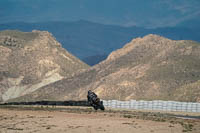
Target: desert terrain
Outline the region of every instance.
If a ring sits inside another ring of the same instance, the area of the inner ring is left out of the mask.
[[[95,132],[116,133],[164,133],[180,133],[184,132],[195,133],[199,133],[200,129],[200,119],[184,119],[175,117],[169,113],[163,112],[148,112],[124,110],[118,110],[108,109],[105,111],[95,111],[91,108],[87,107],[64,107],[42,106],[0,106],[0,133],[55,133],[55,132],[62,133],[91,133]],[[197,112],[192,114],[186,114],[191,115],[200,116]],[[177,115],[184,113],[176,113]]]

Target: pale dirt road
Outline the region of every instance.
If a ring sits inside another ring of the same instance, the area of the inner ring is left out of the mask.
[[[123,118],[120,114],[116,113],[100,112],[85,112],[83,113],[59,111],[58,110],[54,111],[34,110],[24,110],[5,108],[0,108],[0,133],[103,133],[160,133],[180,133],[185,132],[183,126],[179,123],[166,121],[164,122],[155,121],[132,118]],[[192,133],[199,133],[198,130],[193,128]],[[192,123],[196,126],[198,126],[196,122]]]

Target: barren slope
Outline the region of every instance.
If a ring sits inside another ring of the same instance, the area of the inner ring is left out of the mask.
[[[120,100],[139,99],[151,100],[154,99],[171,100],[194,101],[200,101],[200,91],[199,87],[200,73],[200,46],[198,43],[191,41],[175,41],[159,36],[151,34],[142,38],[138,38],[133,40],[122,48],[110,54],[106,60],[91,68],[70,78],[65,79],[46,86],[31,94],[14,100],[17,101],[31,101],[35,99],[40,100],[67,100],[71,99],[76,100],[86,98],[87,91],[90,89],[94,91],[103,99],[116,99]],[[39,93],[41,91],[44,93]]]
[[[70,76],[75,72],[82,69],[88,68],[88,66],[73,56],[64,49],[62,48],[61,44],[57,42],[53,36],[49,33],[44,31],[22,32],[18,31],[2,31],[0,34],[0,101],[4,101],[13,98],[27,94],[36,90],[41,87],[53,82],[60,80],[66,77]]]

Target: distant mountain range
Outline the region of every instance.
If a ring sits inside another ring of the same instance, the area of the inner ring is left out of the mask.
[[[139,27],[126,27],[100,24],[82,20],[74,22],[50,22],[32,23],[28,23],[20,22],[12,23],[0,24],[0,30],[4,30],[11,29],[24,31],[29,32],[35,29],[38,30],[45,30],[51,32],[62,45],[66,49],[71,53],[87,63],[87,64],[92,65],[96,64],[106,58],[108,54],[114,50],[121,48],[123,45],[132,40],[132,38],[140,37],[149,34],[157,34],[171,39],[178,40],[191,40],[200,41],[200,29],[191,27],[192,28],[176,27],[171,27],[151,29],[147,29]]]
[[[81,100],[86,99],[87,91],[90,90],[94,91],[100,98],[105,99],[130,100],[130,99],[143,100],[172,100],[194,102],[200,102],[200,44],[194,41],[187,41],[181,40],[177,41],[168,39],[157,35],[150,34],[141,38],[134,39],[127,44],[122,48],[112,52],[106,60],[84,71],[76,73],[72,76],[44,86],[33,92],[18,98],[10,100],[13,101],[24,101],[47,100]]]
[[[26,22],[33,22],[56,21],[76,21],[82,19],[94,22],[105,24],[117,25],[126,26],[132,26],[154,28],[163,27],[176,26],[182,23],[183,27],[192,26],[192,25],[183,24],[186,21],[191,21],[192,24],[200,21],[200,0],[128,0],[124,1],[120,0],[0,0],[0,23],[4,23],[21,21]],[[195,26],[192,27],[196,28]]]
[[[65,78],[72,76],[74,72],[80,71],[83,69],[87,69],[90,67],[72,55],[63,48],[61,44],[57,42],[53,36],[49,32],[43,31],[23,32],[10,30],[0,32],[0,102],[4,101],[24,95],[35,91],[41,87]]]

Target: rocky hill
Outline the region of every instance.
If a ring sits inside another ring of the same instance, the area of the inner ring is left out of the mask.
[[[0,34],[0,101],[3,101],[30,93],[36,90],[41,87],[59,80],[72,75],[73,73],[82,69],[88,68],[88,66],[62,48],[61,44],[57,42],[53,36],[49,33],[45,31],[36,31],[28,32],[12,31],[8,30],[6,31],[1,31]]]
[[[200,29],[195,27],[196,28],[184,28],[184,24],[177,27],[167,27],[151,29],[148,29],[140,27],[125,27],[114,25],[106,25],[92,22],[83,20],[72,22],[42,22],[30,23],[16,22],[10,23],[0,24],[0,30],[17,29],[22,31],[29,32],[35,29],[47,31],[51,32],[62,45],[64,49],[65,48],[71,53],[88,64],[91,65],[97,64],[103,60],[113,51],[122,47],[128,42],[135,38],[143,36],[150,34],[157,34],[175,40],[191,40],[200,41]],[[199,23],[196,24],[199,25]]]
[[[28,95],[12,100],[15,101],[24,101],[45,100],[73,100],[86,99],[87,91],[90,89],[94,91],[103,99],[110,99],[127,100],[131,99],[156,100],[154,99],[167,100],[192,101],[196,101],[200,102],[200,52],[200,44],[193,41],[183,41],[185,40],[177,41],[172,40],[156,35],[151,34],[142,38],[138,38],[133,40],[122,48],[111,53],[106,60],[83,72],[66,79],[61,80],[43,87],[36,91]]]

